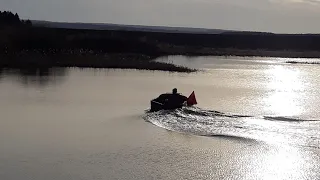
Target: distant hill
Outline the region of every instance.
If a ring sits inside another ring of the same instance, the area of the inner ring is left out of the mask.
[[[179,27],[175,27],[153,26],[131,25],[110,24],[96,23],[75,23],[59,22],[41,21],[33,20],[32,22],[34,26],[48,27],[53,28],[79,29],[84,29],[105,30],[114,30],[135,31],[153,32],[172,33],[178,33],[199,34],[219,34],[229,32],[235,32],[230,30],[215,29],[195,28]]]

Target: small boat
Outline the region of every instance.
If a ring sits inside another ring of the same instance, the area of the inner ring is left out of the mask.
[[[173,104],[161,103],[155,100],[152,100],[151,103],[151,112],[153,112],[161,110],[171,110],[179,108],[182,108],[183,106],[183,104]]]
[[[151,107],[150,111],[153,112],[159,111],[162,110],[171,110],[181,108],[184,106],[191,106],[197,104],[197,102],[194,91],[193,91],[189,97],[187,99],[186,97],[179,94],[163,94],[158,97],[158,98],[151,100]]]

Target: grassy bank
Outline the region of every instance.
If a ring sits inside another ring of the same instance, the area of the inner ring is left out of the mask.
[[[157,70],[173,72],[194,72],[197,70],[184,67],[171,64],[157,62],[153,60],[157,57],[142,54],[124,53],[98,53],[91,50],[82,50],[71,50],[60,52],[55,51],[50,53],[42,51],[38,51],[34,50],[32,51],[28,50],[17,53],[13,55],[0,55],[0,67],[13,68],[31,68],[38,67],[40,68],[61,67],[102,68],[132,69],[147,70]]]

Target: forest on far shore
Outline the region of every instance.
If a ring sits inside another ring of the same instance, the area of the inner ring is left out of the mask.
[[[227,32],[219,34],[198,34],[176,33],[152,32],[120,30],[104,30],[74,29],[52,28],[47,27],[33,26],[31,20],[21,20],[18,15],[7,11],[3,11],[0,16],[0,55],[13,56],[23,53],[29,52],[41,53],[47,55],[87,53],[95,54],[114,53],[120,53],[124,54],[128,53],[141,54],[156,57],[170,55],[212,55],[227,56],[231,55],[240,56],[261,56],[284,57],[320,57],[320,35],[316,34],[281,34],[250,32]]]
[[[13,14],[12,12],[8,11],[0,11],[0,26],[9,26],[26,25],[31,26],[32,24],[33,23],[29,20],[21,20],[18,14],[17,13]]]

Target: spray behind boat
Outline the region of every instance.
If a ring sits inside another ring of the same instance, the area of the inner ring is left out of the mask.
[[[186,96],[179,94],[176,88],[175,87],[172,91],[172,93],[168,93],[162,94],[158,97],[155,99],[151,100],[151,107],[150,111],[153,112],[161,110],[169,110],[174,109],[181,108],[184,106],[192,106],[197,104],[196,95],[195,97],[195,92],[193,91],[188,98]]]

